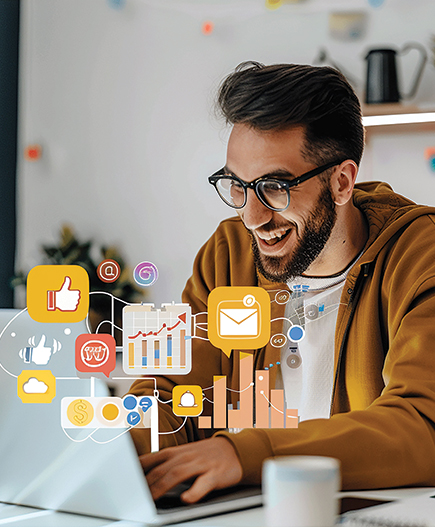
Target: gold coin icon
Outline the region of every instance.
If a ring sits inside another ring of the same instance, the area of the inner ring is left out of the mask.
[[[115,404],[111,403],[105,405],[102,409],[102,415],[105,419],[109,421],[113,421],[118,418],[119,414],[119,409]]]
[[[94,411],[92,406],[89,402],[84,399],[77,399],[70,403],[67,409],[67,416],[70,421],[74,426],[78,426],[80,427],[85,426],[91,422],[94,416]]]

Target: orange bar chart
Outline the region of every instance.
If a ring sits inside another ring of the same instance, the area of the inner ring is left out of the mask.
[[[285,404],[284,391],[280,389],[270,389],[269,370],[255,370],[255,380],[253,384],[253,354],[240,352],[239,375],[239,407],[235,409],[228,409],[227,400],[227,376],[213,376],[213,416],[200,416],[198,420],[198,427],[203,429],[210,428],[219,429],[232,428],[236,429],[251,428],[298,428],[298,411],[294,409],[286,409]],[[254,418],[254,391],[255,393],[255,421]]]
[[[285,427],[288,428],[298,428],[298,411],[294,409],[287,409],[286,412],[286,416]]]
[[[226,376],[214,376],[213,391],[214,402],[213,409],[214,428],[227,428],[227,396],[226,392],[227,388],[227,380]]]
[[[271,406],[270,410],[271,424],[271,428],[284,428],[284,394],[283,390],[271,390]]]
[[[255,424],[256,428],[270,428],[269,417],[269,403],[268,399],[269,389],[269,370],[256,370],[255,389]]]
[[[199,416],[198,419],[198,427],[201,429],[210,429],[212,426],[212,421],[211,416]]]
[[[239,409],[228,410],[228,428],[253,428],[253,391],[252,382],[253,360],[253,355],[246,353],[240,353],[239,384],[240,395],[239,400]]]

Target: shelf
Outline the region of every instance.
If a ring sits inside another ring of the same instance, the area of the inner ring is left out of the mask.
[[[363,113],[363,122],[366,129],[366,135],[367,139],[374,134],[399,133],[430,132],[435,131],[435,108],[427,109],[422,109],[416,106],[408,105],[404,105],[400,103],[393,103],[389,104],[383,104],[363,105],[362,109]]]

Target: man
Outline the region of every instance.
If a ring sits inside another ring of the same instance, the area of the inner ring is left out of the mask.
[[[364,135],[359,101],[344,77],[334,69],[293,65],[264,66],[256,63],[245,63],[225,79],[220,89],[218,103],[228,123],[234,124],[228,144],[226,166],[210,178],[221,198],[237,211],[238,217],[225,220],[197,255],[192,278],[188,282],[182,298],[198,313],[206,311],[208,294],[217,286],[259,285],[271,294],[272,334],[285,334],[289,323],[303,327],[305,338],[280,348],[270,344],[259,350],[253,350],[255,370],[269,369],[271,387],[284,388],[287,407],[298,408],[301,419],[298,429],[246,429],[234,435],[222,430],[209,439],[191,418],[176,434],[162,435],[163,447],[196,441],[147,455],[143,432],[132,431],[153,495],[156,499],[179,482],[197,478],[181,498],[192,503],[213,489],[244,483],[260,483],[262,462],[269,456],[301,454],[332,456],[341,460],[343,489],[361,489],[416,485],[435,485],[435,363],[432,354],[435,344],[435,209],[416,205],[395,193],[384,183],[364,183],[354,187],[363,148]],[[212,385],[213,375],[227,375],[232,390],[238,390],[239,351],[234,350],[229,358],[205,340],[193,341],[192,372],[187,376],[164,379],[160,382],[160,397],[169,401],[173,384],[199,384],[204,390]],[[182,423],[162,404],[160,430],[177,430]],[[141,394],[151,388],[148,381],[139,381],[132,386],[132,393]],[[282,304],[275,293],[285,291],[289,300]],[[236,404],[239,393],[231,392],[231,403]]]

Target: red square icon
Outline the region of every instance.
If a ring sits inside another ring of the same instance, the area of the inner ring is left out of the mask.
[[[75,366],[77,371],[93,375],[98,373],[102,373],[108,377],[115,368],[116,362],[116,343],[114,338],[108,334],[80,334],[75,341]]]

